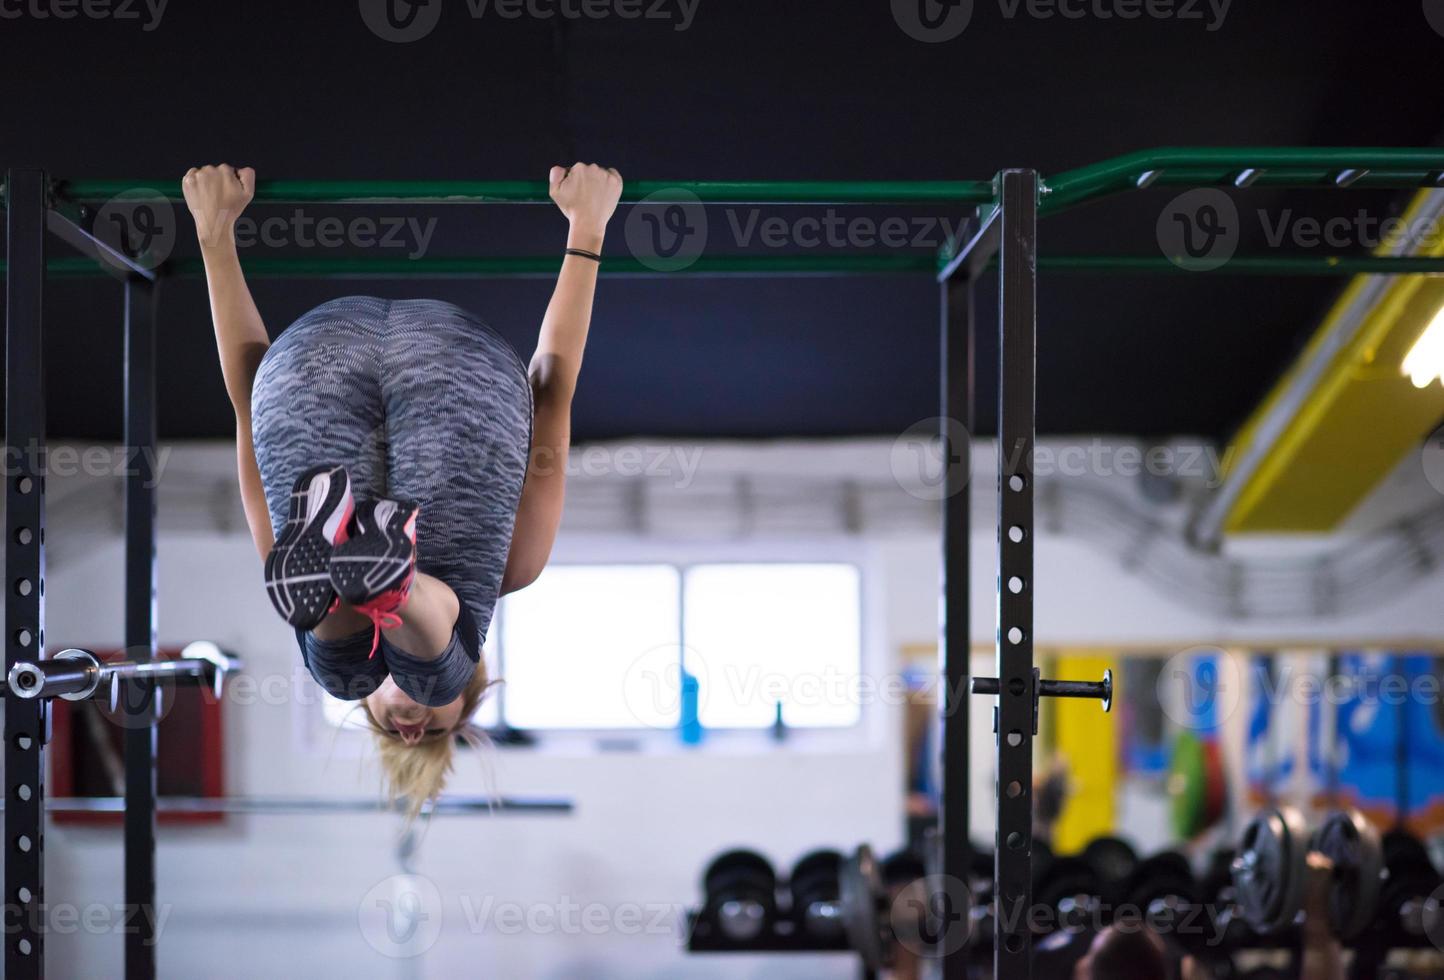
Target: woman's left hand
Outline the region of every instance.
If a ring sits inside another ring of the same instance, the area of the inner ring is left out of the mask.
[[[616,209],[623,189],[623,179],[616,169],[590,164],[575,163],[570,169],[554,165],[549,174],[550,196],[572,224],[573,233],[584,238],[595,238],[598,243],[604,235],[606,226]]]

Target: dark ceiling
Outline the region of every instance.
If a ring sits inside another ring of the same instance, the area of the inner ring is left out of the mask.
[[[1213,31],[1207,2],[1171,4],[1207,19],[1100,17],[1098,11],[1140,7],[1126,0],[1069,0],[1084,18],[1037,18],[1010,0],[977,0],[968,30],[948,43],[920,43],[900,29],[887,0],[700,0],[685,31],[674,0],[644,0],[669,19],[500,17],[491,3],[444,0],[440,24],[427,38],[398,45],[370,32],[357,3],[171,2],[153,30],[134,20],[40,17],[53,0],[31,0],[0,22],[0,165],[39,165],[62,177],[176,178],[192,163],[253,164],[264,178],[540,178],[554,161],[603,160],[634,179],[984,178],[1004,166],[1034,166],[1048,174],[1144,147],[1172,144],[1433,145],[1444,117],[1443,42],[1417,1],[1236,0]],[[575,414],[578,437],[891,434],[936,413],[937,287],[918,276],[865,279],[611,280],[603,283]],[[1267,280],[1180,273],[1156,277],[1045,276],[1040,289],[1039,422],[1045,432],[1228,433],[1260,398],[1338,294],[1339,280]],[[110,281],[54,281],[47,295],[50,427],[55,436],[114,438],[120,434],[120,293]],[[212,349],[203,282],[179,279],[162,290],[162,437],[230,436],[232,427]],[[312,304],[343,292],[441,296],[478,311],[527,354],[548,293],[545,282],[265,281],[253,290],[274,334]],[[439,220],[430,253],[548,254],[562,245],[563,225],[548,207],[413,209]],[[1175,191],[1155,190],[1090,206],[1043,223],[1042,253],[1158,253],[1153,224]],[[1240,208],[1386,215],[1406,198],[1390,193],[1312,194],[1239,192]],[[981,430],[991,429],[992,386],[980,371]],[[1245,252],[1267,247],[1257,222],[1245,222]],[[582,0],[527,0],[534,8],[581,7]],[[359,209],[305,208],[306,215],[357,214]],[[413,213],[393,205],[373,205],[380,218]],[[725,239],[727,209],[716,209],[712,227]]]

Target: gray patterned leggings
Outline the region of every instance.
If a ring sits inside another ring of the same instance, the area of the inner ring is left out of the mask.
[[[304,661],[326,691],[347,700],[365,697],[390,673],[406,693],[422,703],[438,705],[453,701],[471,677],[498,598],[530,450],[532,407],[526,369],[511,345],[481,320],[451,304],[432,300],[391,300],[354,296],[330,301],[305,314],[281,334],[263,358],[252,389],[253,442],[274,529],[284,525],[292,483],[306,468],[326,462],[346,465],[356,498],[395,497],[418,502],[418,569],[449,585],[464,607],[450,648],[436,661],[417,660],[383,642],[377,658],[368,660],[371,632],[338,641],[320,641],[313,634],[297,633]]]

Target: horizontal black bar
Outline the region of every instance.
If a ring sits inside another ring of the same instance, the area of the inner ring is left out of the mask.
[[[352,813],[405,811],[405,801],[393,804],[378,798],[230,797],[205,798],[195,797],[158,797],[156,808],[158,813],[221,814],[291,814],[348,812]],[[567,814],[575,810],[573,801],[559,798],[460,796],[444,796],[425,807],[423,812],[466,814],[510,813],[538,813]],[[125,798],[112,796],[51,798],[44,809],[51,813],[120,813],[125,811]]]

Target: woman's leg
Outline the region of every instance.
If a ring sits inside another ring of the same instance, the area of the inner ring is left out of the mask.
[[[420,647],[411,653],[422,657],[441,635],[450,636],[460,604],[466,604],[476,637],[468,637],[468,646],[477,645],[488,629],[504,571],[530,446],[531,401],[525,368],[505,340],[480,321],[448,303],[420,300],[393,303],[384,346],[382,384],[387,424],[388,482],[392,496],[419,504],[416,532],[419,572],[432,580],[415,612],[403,607],[403,629],[417,625],[397,638],[404,650],[407,640]],[[428,619],[439,614],[442,624]]]
[[[367,297],[349,297],[325,303],[301,317],[272,344],[257,373],[252,396],[252,425],[255,453],[273,524],[278,534],[286,519],[295,478],[315,465],[329,463],[346,466],[353,498],[383,496],[386,492],[386,430],[379,375],[382,330],[387,303]],[[348,638],[370,627],[370,620],[343,604],[314,629],[316,637],[330,641]]]
[[[459,612],[459,601],[454,591],[444,583],[429,575],[418,573],[412,585],[408,600],[398,612],[400,623],[383,631],[387,643],[418,659],[433,660],[445,652],[452,639]]]

